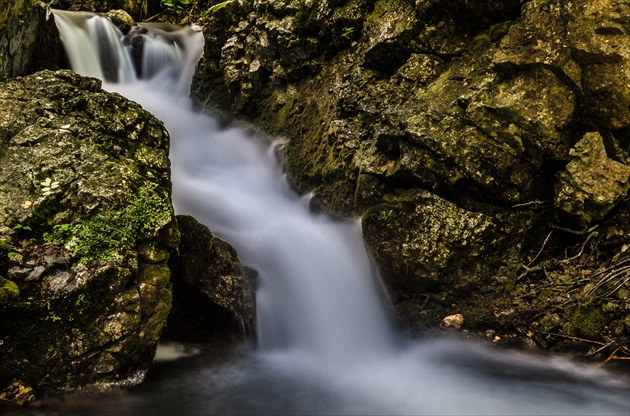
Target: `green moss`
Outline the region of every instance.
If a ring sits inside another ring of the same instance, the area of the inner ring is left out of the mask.
[[[0,9],[0,35],[4,32],[10,24],[20,23],[20,19],[25,13],[36,5],[36,0],[14,0],[14,1],[3,3],[3,5]]]
[[[315,19],[315,12],[318,5],[318,1],[313,1],[308,4],[306,0],[301,0],[298,7],[298,10],[292,21],[291,26],[294,33],[299,36],[307,36],[314,33],[317,29],[317,25]]]
[[[600,309],[593,308],[589,309],[580,309],[576,312],[571,320],[563,329],[571,335],[579,336],[591,339],[594,338],[598,338],[600,333],[606,322],[604,315]]]
[[[0,240],[0,252],[3,252],[8,253],[12,251],[14,251],[14,249],[13,245],[9,242],[5,240]]]
[[[168,195],[158,189],[158,184],[150,183],[142,187],[125,210],[96,215],[86,220],[80,221],[74,226],[72,234],[64,225],[64,230],[56,229],[62,231],[64,236],[75,235],[70,242],[74,247],[74,253],[83,263],[97,260],[107,260],[118,251],[135,247],[137,239],[141,237],[148,238],[155,237],[160,228],[169,223],[172,217],[172,209]]]
[[[0,277],[0,303],[4,303],[8,300],[13,299],[19,297],[19,288],[15,283],[10,280]]]

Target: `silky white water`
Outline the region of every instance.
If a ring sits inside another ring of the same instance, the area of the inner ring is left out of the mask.
[[[186,90],[202,48],[202,33],[189,28],[165,31],[147,26],[153,35],[144,52],[143,79],[138,80],[129,66],[114,79],[122,82],[103,84],[106,89],[116,91],[137,102],[164,122],[171,136],[173,195],[176,213],[191,214],[236,248],[243,264],[257,271],[257,349],[219,361],[204,361],[203,355],[162,364],[164,375],[120,397],[80,405],[94,414],[107,414],[115,404],[117,414],[418,414],[575,415],[612,414],[627,415],[630,411],[628,379],[560,358],[553,359],[491,349],[477,344],[449,339],[411,340],[396,332],[390,321],[387,306],[363,246],[359,221],[338,221],[310,212],[308,197],[298,196],[290,189],[270,143],[239,127],[223,128],[211,117],[194,111]],[[102,31],[86,31],[88,16],[54,12],[74,71],[110,80],[96,64],[102,44],[120,40],[121,34],[105,19],[95,17],[112,33],[102,37]],[[68,406],[64,414],[78,412],[76,407]],[[110,50],[125,50],[113,45]]]

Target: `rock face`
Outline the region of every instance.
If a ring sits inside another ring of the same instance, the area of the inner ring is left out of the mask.
[[[15,390],[55,391],[95,385],[139,383],[149,367],[171,305],[171,286],[167,261],[179,241],[170,196],[169,137],[162,124],[136,104],[118,95],[101,91],[99,81],[66,71],[43,71],[27,77],[5,80],[0,85],[0,187],[0,338],[0,387]]]
[[[56,69],[60,53],[60,41],[50,9],[45,4],[35,0],[20,0],[8,2],[2,5],[0,13],[0,78],[24,75],[43,69]]]
[[[168,323],[167,335],[185,339],[192,339],[211,333],[236,333],[247,336],[255,332],[255,303],[253,278],[240,264],[236,251],[228,244],[212,235],[209,229],[190,216],[180,215],[176,219],[181,235],[181,240],[177,254],[172,257],[169,263],[172,271],[172,280],[174,287],[174,297],[173,308]]]
[[[582,332],[576,322],[594,323],[584,332],[627,342],[630,324],[622,321],[628,306],[628,282],[614,278],[600,284],[598,278],[608,266],[622,273],[628,254],[627,170],[630,163],[630,2],[624,0],[428,1],[309,0],[297,2],[233,0],[207,10],[202,19],[206,37],[204,57],[192,88],[197,100],[226,117],[243,117],[288,140],[283,150],[289,176],[299,190],[314,193],[313,203],[334,214],[345,216],[363,215],[364,237],[381,270],[398,313],[411,328],[438,327],[443,317],[463,312],[467,329],[491,329],[515,334],[520,323],[571,336]],[[608,185],[595,189],[586,185],[587,178],[603,177]],[[591,144],[591,138],[601,136],[603,143]],[[548,313],[553,304],[564,312]],[[599,314],[605,319],[581,319]],[[608,328],[607,335],[591,330]]]

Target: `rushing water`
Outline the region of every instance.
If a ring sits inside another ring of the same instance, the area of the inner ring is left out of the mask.
[[[92,415],[325,414],[485,414],[628,415],[630,411],[628,379],[560,358],[548,358],[491,349],[475,343],[448,339],[410,340],[397,333],[391,324],[386,304],[362,244],[360,227],[357,221],[336,221],[309,211],[308,198],[294,194],[285,180],[272,145],[240,128],[222,128],[211,117],[195,112],[186,92],[194,63],[200,55],[203,41],[200,32],[187,28],[175,31],[147,26],[153,34],[145,55],[144,79],[137,79],[119,43],[120,36],[105,18],[56,12],[56,18],[74,70],[80,73],[121,82],[104,85],[138,102],[162,120],[171,134],[171,153],[175,211],[193,215],[234,246],[244,264],[258,271],[257,308],[257,349],[176,346],[160,350],[165,359],[159,360],[144,385],[129,390],[84,398],[50,400],[30,409],[38,414]],[[103,69],[102,63],[118,63]],[[104,60],[99,51],[111,57]]]

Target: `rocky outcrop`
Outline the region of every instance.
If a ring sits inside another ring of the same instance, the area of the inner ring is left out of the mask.
[[[197,100],[226,117],[243,117],[288,140],[283,150],[288,174],[298,190],[313,193],[313,204],[340,216],[363,215],[365,241],[379,266],[400,316],[412,328],[437,327],[445,316],[464,313],[464,329],[503,331],[506,338],[545,327],[547,346],[580,334],[627,342],[630,326],[622,320],[628,306],[627,281],[622,279],[630,235],[624,222],[628,214],[625,173],[630,163],[628,145],[630,90],[630,4],[626,1],[547,0],[474,2],[442,0],[414,1],[320,0],[294,2],[234,0],[212,8],[204,15],[205,51],[192,91]],[[615,189],[586,189],[586,178],[604,178]],[[601,135],[592,157],[586,155],[582,139]],[[552,306],[563,313],[548,311]]]
[[[0,197],[0,297],[0,390],[5,389],[2,397],[10,397],[10,391],[54,391],[112,384],[135,384],[141,381],[150,365],[171,305],[171,286],[167,262],[179,239],[170,198],[169,137],[162,124],[139,106],[118,95],[102,91],[98,80],[81,77],[69,71],[43,71],[27,77],[10,79],[0,83]]]
[[[45,4],[35,0],[19,0],[3,5],[0,15],[0,78],[24,75],[43,69],[56,69],[60,54],[60,41],[50,9]]]
[[[238,334],[245,337],[255,332],[255,305],[253,276],[240,263],[235,249],[225,242],[215,237],[208,228],[190,216],[178,215],[177,222],[181,235],[181,240],[177,254],[172,257],[169,263],[172,271],[172,281],[174,288],[173,308],[168,321],[167,335],[188,340],[201,338],[210,334]]]

